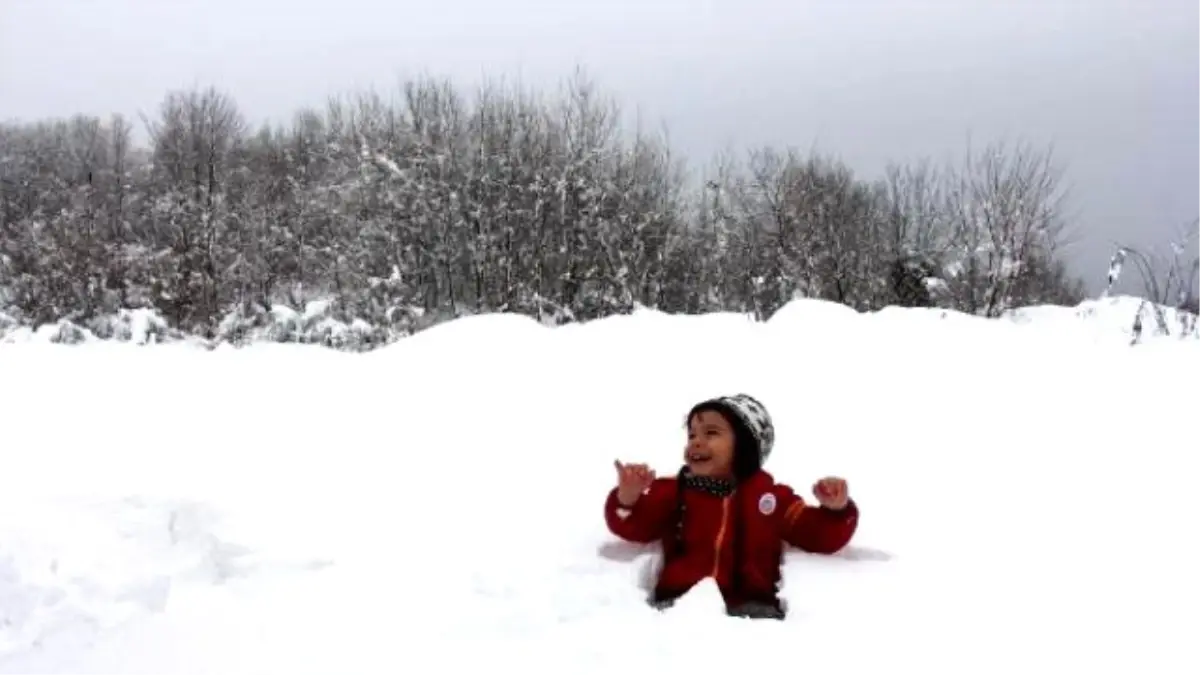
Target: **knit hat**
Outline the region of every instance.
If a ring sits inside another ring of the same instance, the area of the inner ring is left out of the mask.
[[[704,402],[697,407],[714,404],[727,410],[736,416],[745,426],[757,442],[760,466],[764,464],[772,451],[775,438],[775,432],[772,420],[765,407],[755,398],[747,394],[741,393],[731,396],[724,396]]]

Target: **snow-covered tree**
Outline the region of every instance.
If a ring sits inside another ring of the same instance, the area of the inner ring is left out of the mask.
[[[290,121],[250,129],[231,96],[213,88],[169,92],[145,123],[150,143],[136,148],[126,120],[85,117],[0,125],[0,314],[4,323],[65,324],[57,333],[70,340],[85,327],[108,336],[150,335],[130,325],[155,325],[154,335],[192,334],[215,340],[274,339],[364,349],[457,315],[498,311],[526,313],[548,323],[587,320],[644,306],[671,312],[735,311],[764,318],[795,297],[821,298],[868,310],[892,304],[930,304],[991,315],[1023,302],[1070,301],[1079,291],[1059,260],[1062,227],[1056,172],[1045,154],[995,145],[958,166],[895,165],[879,180],[864,180],[835,158],[773,148],[720,156],[697,183],[662,135],[624,128],[621,108],[582,73],[551,93],[487,82],[468,94],[444,80],[425,78],[406,83],[394,97],[371,92],[330,99],[324,107],[300,109]]]

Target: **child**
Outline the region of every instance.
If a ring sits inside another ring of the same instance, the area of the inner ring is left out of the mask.
[[[658,478],[645,464],[616,464],[619,484],[608,494],[604,512],[609,530],[625,540],[642,543],[662,541],[665,560],[650,602],[657,608],[668,607],[703,578],[714,577],[724,597],[728,614],[741,617],[783,619],[786,614],[778,595],[784,541],[810,553],[834,554],[846,545],[857,528],[858,508],[848,496],[845,480],[825,477],[813,487],[820,507],[810,506],[788,486],[777,482],[761,468],[772,449],[775,430],[765,407],[747,394],[702,401],[689,412],[685,464],[676,477]]]

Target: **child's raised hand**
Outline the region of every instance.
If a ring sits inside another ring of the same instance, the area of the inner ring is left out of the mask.
[[[623,506],[632,507],[656,478],[655,471],[645,464],[624,464],[615,459],[614,464],[618,473],[617,499]]]
[[[816,482],[813,487],[813,492],[821,506],[834,510],[840,510],[845,508],[849,502],[847,480],[837,477],[826,477]]]

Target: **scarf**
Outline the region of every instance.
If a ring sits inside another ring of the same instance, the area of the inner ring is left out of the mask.
[[[735,480],[693,475],[685,466],[681,471],[679,479],[684,489],[698,490],[720,498],[724,498],[732,495],[736,487]]]

